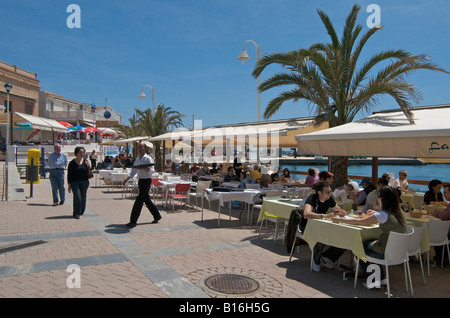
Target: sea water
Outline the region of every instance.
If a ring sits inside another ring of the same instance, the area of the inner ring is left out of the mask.
[[[430,181],[434,179],[437,179],[445,183],[450,183],[450,164],[427,164],[425,165],[379,165],[378,168],[379,178],[384,173],[393,173],[396,179],[398,177],[399,171],[403,169],[407,171],[407,179],[415,180]],[[371,177],[372,173],[372,165],[350,165],[348,168],[348,175],[365,176]],[[309,168],[315,168],[321,171],[328,170],[328,165],[280,165],[280,170],[287,168],[291,171],[296,171],[307,172]],[[428,190],[428,186],[424,185],[410,184],[410,189],[424,192]],[[307,176],[295,174],[291,176],[294,180],[303,179]]]

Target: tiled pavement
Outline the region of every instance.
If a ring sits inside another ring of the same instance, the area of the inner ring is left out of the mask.
[[[34,185],[34,196],[24,201],[0,202],[0,255],[0,297],[67,298],[219,298],[236,296],[219,294],[205,287],[205,278],[218,273],[240,274],[256,279],[262,287],[254,293],[238,297],[277,298],[386,298],[385,290],[367,291],[360,282],[354,291],[352,277],[345,281],[339,269],[329,270],[324,269],[319,273],[309,272],[310,252],[308,246],[302,246],[291,262],[281,239],[275,244],[272,238],[273,226],[264,231],[263,239],[258,239],[259,226],[249,226],[245,225],[246,209],[239,220],[240,208],[233,208],[231,222],[226,213],[222,213],[221,228],[217,228],[217,203],[212,205],[212,211],[205,209],[204,222],[200,221],[201,213],[198,209],[182,209],[172,213],[159,205],[163,218],[159,224],[151,224],[152,218],[145,206],[137,227],[131,230],[124,226],[129,220],[133,199],[122,199],[118,191],[108,192],[106,187],[89,188],[86,214],[79,220],[72,219],[72,194],[66,194],[66,203],[62,206],[52,207],[51,191],[49,179],[41,179],[40,183]],[[411,267],[415,297],[450,297],[450,267],[433,267],[431,277],[427,277],[427,283],[423,286],[419,263],[412,263]],[[404,287],[403,266],[393,267],[391,278],[391,291],[394,297],[410,298]],[[79,266],[80,288],[69,288],[77,271],[68,270],[68,266],[74,264]],[[36,241],[44,241],[37,245],[6,252],[5,248]],[[342,263],[350,264],[350,254],[346,253],[341,259]],[[29,185],[23,184],[25,195],[29,196]]]

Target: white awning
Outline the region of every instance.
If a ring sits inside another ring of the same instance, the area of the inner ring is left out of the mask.
[[[313,126],[313,118],[309,117],[307,118],[296,118],[280,120],[247,123],[224,125],[193,130],[180,129],[155,137],[149,139],[152,141],[161,140],[180,140],[185,142],[192,141],[198,144],[200,142],[204,145],[223,144],[228,140],[245,139],[250,143],[256,145],[259,141],[259,144],[269,147],[276,144],[276,147],[296,147],[297,143],[295,136],[301,133],[307,133],[328,128],[328,123],[321,125],[317,127]]]
[[[450,114],[450,104],[441,106],[412,108],[415,124],[410,124],[402,111],[391,111],[379,112],[355,122],[308,134],[295,136],[298,142],[298,153],[330,156],[356,156],[381,157],[440,158],[450,158],[450,126],[449,122]]]
[[[106,142],[105,144],[112,145],[125,146],[128,144],[132,144],[135,142],[144,141],[148,141],[149,137],[147,136],[141,136],[139,137],[131,137],[133,138],[115,140]],[[152,148],[153,148],[152,144],[150,143],[146,143],[146,145]]]
[[[36,116],[22,113],[18,112],[13,112],[13,120],[14,124],[19,123],[30,123],[33,129],[45,130],[59,132],[67,132],[67,128],[59,123],[55,120]],[[1,114],[0,119],[1,121],[6,123],[7,114]]]

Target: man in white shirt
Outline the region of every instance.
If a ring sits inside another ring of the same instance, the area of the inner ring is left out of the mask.
[[[61,144],[55,144],[53,153],[49,155],[48,160],[48,165],[50,169],[50,179],[52,190],[53,202],[53,206],[63,205],[65,200],[65,194],[64,179],[65,173],[64,171],[68,163],[67,158],[65,154],[61,152]],[[60,197],[60,201],[58,204],[58,191]]]
[[[157,208],[151,200],[149,193],[151,185],[152,175],[154,171],[154,161],[150,156],[146,154],[146,145],[143,143],[138,143],[137,150],[138,155],[133,166],[130,174],[123,182],[124,185],[131,178],[132,178],[137,174],[139,180],[138,185],[139,193],[133,206],[130,218],[130,223],[126,224],[126,226],[131,228],[136,227],[144,202],[154,218],[153,224],[157,223],[162,218]]]
[[[406,191],[408,191],[409,187],[409,185],[407,179],[407,173],[405,170],[401,170],[399,173],[399,177],[395,180],[394,184],[394,188],[398,188],[399,189],[403,192]]]

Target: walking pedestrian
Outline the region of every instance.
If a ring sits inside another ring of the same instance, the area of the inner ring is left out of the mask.
[[[149,193],[151,185],[152,177],[154,170],[154,161],[146,152],[146,146],[144,143],[140,142],[137,147],[137,157],[129,175],[123,182],[124,186],[130,178],[133,178],[137,173],[138,179],[138,186],[139,192],[133,206],[130,218],[130,222],[125,226],[132,228],[136,226],[144,203],[147,207],[153,216],[154,220],[152,224],[158,223],[158,221],[162,218],[157,208],[151,200]]]
[[[74,153],[76,157],[69,163],[68,168],[68,191],[70,194],[73,190],[73,218],[78,219],[85,213],[86,205],[87,191],[89,187],[89,182],[87,174],[87,170],[91,167],[89,162],[85,158],[85,148],[79,146],[75,148]]]
[[[65,174],[64,172],[67,165],[67,158],[65,154],[61,152],[61,144],[54,144],[54,152],[49,155],[48,160],[48,165],[50,169],[50,179],[52,190],[53,202],[53,206],[63,205],[65,200],[65,193],[64,180]],[[59,195],[60,200],[58,200],[58,191]]]
[[[97,165],[96,166],[98,157],[96,152],[95,151],[94,149],[89,156],[90,158],[92,169],[96,169]]]

